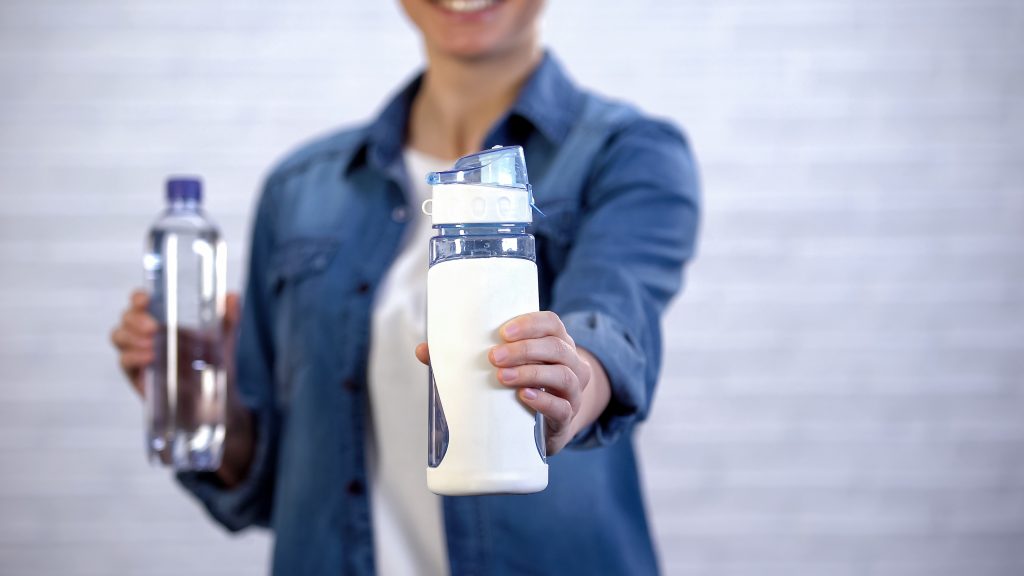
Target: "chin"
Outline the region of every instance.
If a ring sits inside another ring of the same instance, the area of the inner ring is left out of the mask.
[[[451,38],[434,45],[437,50],[449,56],[461,59],[470,60],[480,60],[495,56],[508,49],[508,48],[490,38]]]

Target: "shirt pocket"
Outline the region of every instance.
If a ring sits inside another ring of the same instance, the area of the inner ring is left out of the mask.
[[[536,242],[540,302],[542,309],[549,309],[553,283],[566,265],[570,251],[578,234],[580,212],[574,202],[567,201],[545,203],[541,208],[545,215],[535,214],[532,229]]]
[[[543,211],[543,215],[535,213],[532,227],[534,235],[566,250],[575,237],[578,224],[579,215],[578,208],[573,202],[566,200],[553,201],[538,207]]]
[[[325,294],[325,274],[337,254],[340,243],[335,237],[303,237],[289,240],[279,245],[272,253],[270,261],[269,288],[277,304],[273,320],[274,341],[276,361],[274,372],[276,403],[280,409],[288,408],[296,384],[302,371],[308,369],[314,352],[313,347],[317,342],[315,325],[322,312]]]

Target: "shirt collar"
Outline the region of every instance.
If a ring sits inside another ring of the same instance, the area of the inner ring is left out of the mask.
[[[546,50],[540,63],[530,75],[508,113],[497,122],[490,133],[494,134],[512,115],[526,119],[535,130],[556,145],[561,144],[567,136],[578,113],[582,94],[569,78],[560,63]],[[400,159],[405,139],[408,118],[412,104],[421,84],[424,73],[420,72],[388,102],[379,114],[368,126],[359,152],[355,154],[347,167],[351,169],[362,159],[372,167],[386,173],[400,173]]]
[[[541,62],[524,85],[509,113],[523,117],[546,138],[557,145],[564,141],[576,119],[582,99],[582,94],[572,82],[557,59],[551,53],[546,51]]]

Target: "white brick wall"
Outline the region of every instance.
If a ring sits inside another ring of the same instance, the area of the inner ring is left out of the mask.
[[[650,504],[666,573],[702,575],[1015,575],[1024,573],[1024,50],[1024,4],[1018,0],[810,0],[686,2],[562,0],[550,4],[544,33],[579,81],[686,125],[702,164],[707,206],[701,258],[691,271],[689,291],[667,318],[666,369],[653,417],[641,434]],[[251,205],[260,174],[285,150],[311,134],[368,116],[418,62],[417,42],[394,2],[4,0],[0,5],[0,476],[0,574],[251,574],[265,571],[268,539],[259,533],[228,537],[141,455],[140,408],[119,376],[105,336],[140,274],[137,265],[143,232],[160,206],[160,182],[169,171],[201,172],[209,186],[209,204],[232,244],[232,285],[238,285]]]

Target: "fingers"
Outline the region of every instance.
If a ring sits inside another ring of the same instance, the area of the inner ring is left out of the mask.
[[[544,391],[531,388],[526,388],[519,391],[519,396],[522,402],[529,407],[544,415],[546,424],[551,436],[557,436],[568,430],[573,416],[573,408],[567,400]]]
[[[115,347],[122,353],[134,350],[152,350],[154,344],[154,340],[152,334],[141,334],[135,331],[119,326],[112,331],[110,338]]]
[[[554,336],[562,339],[569,343],[574,345],[572,339],[568,334],[559,316],[553,312],[546,311],[523,314],[506,322],[499,330],[501,337],[508,342],[540,338],[547,336]]]
[[[130,296],[130,309],[144,310],[148,307],[150,299],[148,293],[140,289],[136,289]]]
[[[119,364],[133,387],[140,395],[144,395],[142,374],[143,369],[155,361],[154,338],[159,327],[156,321],[147,311],[150,300],[149,295],[141,290],[136,290],[130,295],[128,308],[122,315],[120,324],[111,331],[110,339],[119,352]]]
[[[119,362],[122,370],[127,377],[132,387],[140,397],[145,397],[143,374],[145,368],[155,361],[155,352],[151,349],[149,350],[136,350],[122,351],[119,358]]]
[[[145,347],[152,345],[152,339],[159,327],[155,319],[146,311],[144,305],[141,309],[136,305],[148,302],[148,297],[137,292],[132,295],[131,307],[123,313],[120,324],[114,329],[111,335],[111,341],[120,349]]]
[[[491,349],[489,356],[491,363],[497,367],[511,367],[534,363],[556,363],[565,364],[575,369],[580,360],[573,346],[561,338],[553,336],[540,337],[542,338],[522,340],[500,345]]]
[[[123,353],[134,350],[143,351],[151,351],[153,347],[153,340],[158,328],[156,321],[146,312],[130,309],[122,316],[121,324],[112,331],[110,339],[113,344]]]
[[[548,393],[566,400],[570,406],[570,417],[575,415],[580,406],[582,389],[578,377],[569,367],[560,364],[544,365],[531,364],[512,368],[503,368],[498,371],[498,378],[501,383],[511,387],[543,389]]]
[[[130,296],[129,308],[122,314],[121,323],[116,327],[111,336],[112,341],[117,347],[131,346],[137,341],[143,338],[152,338],[158,328],[157,322],[147,311],[150,299],[148,294],[141,290],[134,290]]]
[[[429,366],[430,360],[428,344],[424,342],[417,345],[415,352],[416,358],[422,363]]]
[[[122,353],[120,357],[121,366],[127,373],[133,373],[148,366],[155,360],[155,352],[151,349],[149,350],[133,350]]]
[[[122,315],[122,321],[120,327],[124,329],[140,336],[151,336],[155,334],[158,328],[158,324],[154,318],[147,312],[133,309],[130,309]]]

